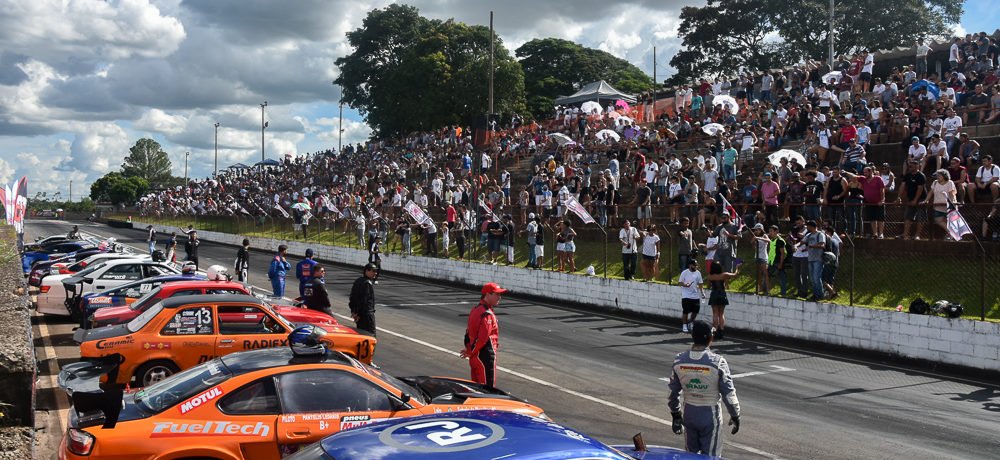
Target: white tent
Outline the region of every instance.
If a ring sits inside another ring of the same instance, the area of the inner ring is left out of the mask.
[[[589,83],[572,95],[558,98],[554,101],[556,105],[571,105],[589,101],[612,100],[616,100],[620,99],[630,103],[636,103],[636,97],[619,91],[603,80],[600,81]]]

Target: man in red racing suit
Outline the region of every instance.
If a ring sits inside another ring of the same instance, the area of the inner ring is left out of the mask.
[[[468,320],[465,338],[465,347],[460,353],[460,357],[469,359],[471,372],[471,380],[491,387],[495,386],[497,356],[499,332],[497,319],[493,309],[500,302],[502,295],[508,291],[495,283],[486,283],[481,290],[482,297],[480,302],[471,312]]]

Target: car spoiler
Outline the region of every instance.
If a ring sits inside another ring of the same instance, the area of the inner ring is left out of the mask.
[[[123,389],[115,383],[120,364],[124,361],[120,353],[104,357],[91,359],[63,366],[58,376],[58,383],[69,395],[77,418],[77,422],[80,428],[101,425],[105,428],[113,428],[117,422],[123,406]],[[102,383],[100,379],[107,374],[106,383]]]

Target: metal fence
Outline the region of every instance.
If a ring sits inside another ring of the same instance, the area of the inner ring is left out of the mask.
[[[919,240],[901,240],[905,206],[892,203],[885,205],[885,239],[871,238],[869,222],[862,220],[864,231],[855,236],[848,230],[846,218],[836,224],[842,240],[833,286],[836,293],[829,298],[839,303],[885,308],[907,307],[917,297],[927,301],[946,300],[963,305],[966,317],[1000,319],[1000,245],[991,242],[992,232],[1000,229],[988,226],[985,240],[981,238],[983,223],[993,206],[966,204],[960,208],[975,235],[958,242],[947,239],[945,232],[933,222],[933,211],[926,209],[928,221],[920,225]],[[363,233],[358,232],[353,220],[314,218],[304,230],[290,219],[279,216],[250,217],[246,216],[132,216],[139,219],[183,229],[190,225],[197,229],[281,240],[297,240],[365,249],[372,234],[382,233],[384,257],[392,257],[401,252],[403,245],[390,226],[385,233],[369,225]],[[679,229],[674,217],[687,217],[694,223],[691,227],[695,243],[705,243],[718,221],[719,209],[688,205],[676,206],[654,205],[647,225],[653,225],[661,239],[660,253],[648,281],[673,283],[684,268],[678,249]],[[624,219],[636,222],[637,208],[626,205],[608,209],[606,226],[585,225],[572,216],[576,233],[575,272],[584,273],[592,266],[597,276],[622,277],[623,267],[618,232]],[[755,265],[755,242],[746,231],[738,243],[738,257],[746,261],[739,276],[730,282],[729,290],[754,293],[765,276],[769,282],[764,295],[780,295],[779,274]],[[786,238],[796,216],[806,211],[800,206],[772,209],[738,203],[735,207],[748,225],[759,215],[775,218]],[[544,269],[559,270],[554,223],[560,218],[554,216],[543,219],[545,248]],[[465,232],[465,260],[485,262],[490,258],[485,242],[477,228]],[[512,209],[515,227],[514,265],[526,265],[529,252],[520,210]],[[799,267],[793,263],[786,268],[787,296],[799,295]],[[412,255],[426,255],[428,246],[421,228],[414,227],[411,235]],[[448,257],[459,258],[457,243],[460,235],[452,231]],[[433,208],[430,213],[437,223],[443,220],[443,210]],[[645,280],[641,256],[635,279]],[[833,217],[854,215],[848,206]],[[707,270],[703,251],[699,258],[701,271]],[[444,253],[437,233],[438,258]],[[822,214],[829,222],[831,215],[827,206]],[[498,263],[505,263],[505,254],[501,252]],[[597,209],[592,209],[596,216],[603,214]],[[918,231],[916,222],[910,232]],[[125,215],[109,216],[124,219]]]

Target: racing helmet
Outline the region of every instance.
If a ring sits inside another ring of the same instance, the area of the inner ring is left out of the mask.
[[[193,262],[186,262],[182,265],[181,270],[182,274],[192,274],[196,273],[197,265]]]
[[[321,339],[328,333],[325,329],[312,325],[304,325],[296,328],[288,335],[288,343],[294,355],[299,356],[312,356],[325,354],[326,348]]]
[[[151,256],[152,260],[158,262],[162,262],[166,261],[166,257],[164,252],[161,250],[157,249],[152,252]]]
[[[229,280],[228,272],[226,267],[219,265],[213,265],[206,268],[207,279],[214,281],[225,281]]]

